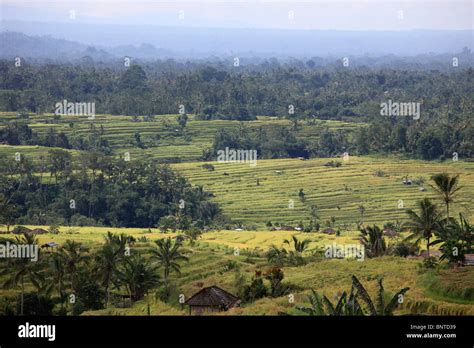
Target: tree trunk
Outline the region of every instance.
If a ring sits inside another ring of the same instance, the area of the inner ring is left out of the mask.
[[[23,316],[24,312],[24,278],[25,277],[21,276],[21,304],[20,315]]]
[[[447,218],[447,219],[449,223],[449,203],[446,203]]]
[[[105,304],[105,308],[108,308],[109,298],[110,297],[109,290],[109,285],[107,284],[105,289],[106,295]]]
[[[429,248],[430,246],[429,245],[430,239],[428,236],[427,241],[427,254],[429,258],[430,256],[430,252]]]

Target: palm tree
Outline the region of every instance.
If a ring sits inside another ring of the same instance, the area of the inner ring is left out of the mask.
[[[355,296],[361,299],[366,304],[369,311],[369,315],[375,316],[376,315],[393,315],[393,311],[396,309],[400,302],[399,303],[400,296],[404,296],[404,294],[410,289],[407,287],[403,288],[396,293],[386,305],[385,302],[385,291],[382,284],[383,280],[381,277],[378,281],[379,291],[378,289],[376,304],[374,304],[368,293],[364,287],[357,278],[354,274],[352,277],[352,285],[356,292]]]
[[[137,254],[126,258],[123,266],[124,267],[118,270],[118,275],[119,279],[126,287],[131,301],[142,299],[147,292],[152,288],[160,284],[159,276],[157,273],[157,266],[153,265],[150,261],[145,260],[140,254]]]
[[[79,242],[70,240],[66,240],[59,252],[63,253],[66,268],[66,272],[70,275],[70,282],[71,292],[75,293],[74,292],[76,288],[76,279],[78,267],[81,263],[85,262],[89,259],[85,253],[89,249],[85,247]]]
[[[34,262],[26,258],[21,258],[13,260],[0,274],[0,276],[7,275],[8,273],[9,277],[4,281],[3,288],[6,289],[20,285],[21,294],[20,307],[20,315],[24,315],[24,303],[25,279],[29,280],[39,291],[41,287],[40,283],[44,280],[41,270],[41,265],[39,261],[39,254],[38,256],[38,260]],[[16,237],[16,243],[18,244],[37,245],[37,240],[35,236],[30,234],[24,234],[22,238]],[[14,273],[11,273],[11,269],[13,269]]]
[[[387,251],[387,247],[383,236],[383,232],[378,226],[374,225],[373,227],[366,227],[360,230],[360,241],[362,245],[364,245],[366,252],[367,252],[367,256],[372,257],[376,257],[384,255]]]
[[[95,263],[97,267],[97,273],[105,289],[106,298],[105,299],[105,306],[107,309],[109,303],[110,295],[110,286],[113,281],[116,274],[116,270],[118,262],[123,258],[123,251],[120,245],[114,243],[106,242],[103,246],[97,253],[95,259]]]
[[[459,215],[459,221],[452,219],[446,224],[442,224],[436,234],[437,239],[429,244],[431,245],[441,244],[439,249],[442,253],[440,260],[448,259],[450,262],[455,263],[460,261],[464,261],[464,255],[472,251],[474,244],[474,226],[469,223],[469,222],[461,212]]]
[[[446,216],[449,221],[449,204],[453,202],[455,194],[462,188],[458,186],[459,184],[459,175],[451,177],[446,173],[442,173],[434,175],[430,178],[433,180],[435,185],[430,185],[441,197],[443,201],[446,206]]]
[[[311,241],[308,239],[307,239],[300,241],[298,239],[294,234],[292,237],[294,249],[297,253],[301,254],[308,248],[309,244]],[[285,239],[284,242],[290,246],[291,246],[291,241]]]
[[[268,262],[275,265],[275,266],[282,267],[284,264],[287,258],[287,252],[285,248],[280,249],[273,245],[272,245],[266,254]]]
[[[53,290],[55,288],[62,302],[65,294],[64,291],[64,284],[66,275],[65,260],[64,254],[60,252],[55,252],[50,255],[49,260],[49,266],[48,275],[51,279],[48,279],[48,283],[44,289],[47,294],[50,294]]]
[[[120,235],[114,234],[109,231],[108,231],[106,235],[104,236],[105,244],[106,245],[115,245],[119,250],[123,252],[125,249],[126,245],[129,241],[131,237],[126,235],[122,233]]]
[[[406,225],[413,232],[404,240],[412,240],[416,238],[415,244],[418,244],[422,239],[426,239],[427,243],[428,258],[429,256],[430,239],[436,231],[440,230],[441,217],[441,213],[437,211],[437,207],[427,198],[425,198],[418,202],[419,210],[419,214],[410,209],[406,211],[410,220]]]
[[[152,249],[152,257],[158,261],[159,265],[163,267],[164,271],[164,279],[165,285],[167,285],[169,276],[172,270],[180,275],[180,266],[178,261],[183,260],[188,261],[188,258],[180,252],[181,242],[177,241],[173,243],[170,237],[169,238],[156,240],[157,248]]]

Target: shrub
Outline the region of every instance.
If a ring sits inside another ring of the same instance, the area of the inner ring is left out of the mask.
[[[418,273],[424,273],[428,270],[432,270],[437,268],[439,264],[437,258],[433,257],[427,257],[419,264],[418,265]]]
[[[48,230],[49,233],[54,234],[59,234],[60,230],[58,225],[51,225]]]
[[[406,257],[412,255],[416,255],[418,251],[418,247],[415,245],[411,245],[406,243],[400,242],[396,244],[395,244],[392,250],[393,255],[401,257]]]
[[[208,163],[204,164],[201,166],[202,168],[207,170],[210,171],[214,171],[215,169],[215,167],[211,164],[206,164]]]
[[[284,279],[284,275],[283,271],[279,268],[275,267],[270,269],[266,272],[265,273],[265,278],[270,281],[270,292],[272,297],[278,297],[286,294],[286,293],[288,289],[287,287],[283,286],[282,281]]]
[[[243,298],[244,302],[252,302],[256,300],[267,296],[268,292],[268,288],[264,285],[263,280],[260,275],[256,275],[252,281],[252,283],[244,288],[243,294]]]
[[[385,176],[385,172],[381,170],[378,170],[373,174],[377,177],[383,177]]]
[[[53,300],[49,297],[43,296],[36,293],[26,293],[24,296],[24,315],[42,315],[47,316],[52,315],[52,311],[54,306]],[[21,304],[19,300],[17,303],[17,313],[20,313],[20,308]]]
[[[104,308],[103,300],[105,297],[105,293],[99,284],[91,278],[89,272],[85,272],[80,274],[80,275],[76,291],[76,305],[79,299],[80,305],[78,304],[78,309],[82,308],[84,310],[96,310]]]
[[[224,271],[229,271],[238,268],[238,263],[234,260],[230,260],[223,266]]]
[[[342,163],[337,161],[332,160],[324,164],[324,166],[331,167],[341,167],[342,165]]]
[[[74,214],[71,218],[71,225],[76,226],[82,226],[80,227],[87,226],[99,226],[102,224],[97,223],[97,221],[95,219],[91,218],[78,214]]]

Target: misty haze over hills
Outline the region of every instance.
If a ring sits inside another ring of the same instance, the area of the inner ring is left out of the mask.
[[[349,55],[356,56],[380,56],[385,55],[412,56],[424,54],[454,54],[466,47],[472,50],[473,44],[473,30],[421,30],[399,31],[346,31],[322,30],[249,29],[175,27],[87,24],[14,21],[1,21],[1,29],[3,33],[1,38],[2,56],[7,57],[15,55],[29,55],[33,57],[52,56],[47,45],[52,43],[50,37],[48,43],[38,36],[49,36],[67,41],[54,41],[58,54],[69,56],[77,54],[87,54],[87,46],[94,46],[98,51],[91,49],[90,55],[106,59],[111,56],[121,57],[133,51],[135,57],[146,58],[183,58],[190,59],[197,58],[233,56],[245,57],[250,56],[286,58],[284,57],[341,56]],[[38,47],[31,51],[32,40],[36,40],[37,46],[45,45],[43,52]],[[29,38],[9,32],[23,33],[34,38]]]

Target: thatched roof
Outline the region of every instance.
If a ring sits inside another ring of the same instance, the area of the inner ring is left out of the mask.
[[[40,228],[32,229],[22,226],[18,226],[14,228],[12,232],[14,234],[43,234],[48,233],[48,231]]]
[[[238,306],[241,302],[239,298],[220,288],[216,286],[210,286],[202,289],[187,300],[186,299],[185,304],[192,306],[221,307],[226,309]]]

